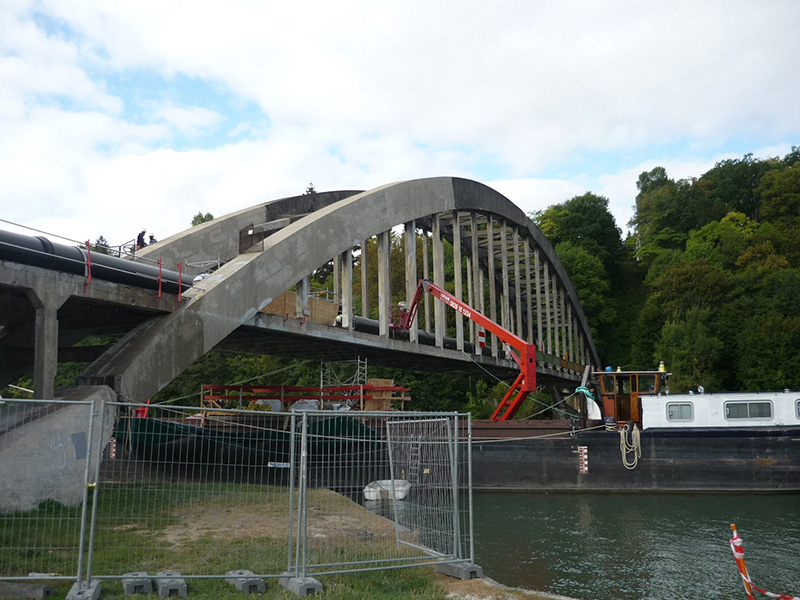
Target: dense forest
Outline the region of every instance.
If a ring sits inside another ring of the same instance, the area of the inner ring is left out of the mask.
[[[674,181],[661,166],[638,176],[638,193],[629,236],[625,240],[608,211],[607,199],[588,193],[531,216],[551,241],[570,275],[592,327],[599,352],[608,364],[629,369],[652,368],[662,359],[671,373],[670,388],[679,393],[703,385],[707,391],[800,388],[800,148],[796,147],[785,157],[758,161],[748,154],[741,159],[721,161],[700,177]]]
[[[569,274],[591,326],[596,345],[605,364],[628,370],[654,368],[662,359],[671,373],[670,388],[677,393],[703,385],[707,391],[800,388],[800,147],[794,147],[786,157],[758,160],[748,154],[740,159],[721,161],[700,177],[674,181],[661,166],[638,176],[635,212],[626,238],[610,213],[607,199],[589,192],[530,215],[551,242]],[[201,385],[233,383],[319,385],[323,364],[273,357],[214,352],[209,353],[158,394],[154,401],[196,405]],[[486,378],[412,372],[369,366],[369,377],[388,378],[411,389],[414,410],[470,410],[475,418],[486,418],[508,385]],[[403,300],[403,235],[392,238],[392,287]],[[519,410],[517,417],[555,417],[545,390]],[[85,365],[72,363],[59,365],[56,386],[71,385]],[[311,285],[332,290],[332,266],[315,271]],[[340,364],[337,377],[347,379],[356,367]],[[360,280],[355,281],[356,314],[361,314]],[[199,212],[191,225],[213,218]],[[374,240],[366,248],[371,261],[376,250]],[[1,391],[6,398],[18,393],[9,388]],[[31,388],[30,377],[16,383]],[[376,312],[377,297],[367,300]],[[83,343],[96,344],[103,340],[91,339]],[[376,295],[377,284],[367,286]]]

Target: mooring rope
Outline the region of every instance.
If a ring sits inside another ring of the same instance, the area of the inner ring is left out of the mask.
[[[620,436],[620,447],[623,465],[626,469],[633,470],[638,464],[638,460],[641,456],[641,450],[640,431],[637,425],[633,423],[631,431],[631,424],[629,423],[619,430]],[[633,455],[632,460],[628,461],[628,453]],[[631,432],[629,444],[628,440],[628,432]]]

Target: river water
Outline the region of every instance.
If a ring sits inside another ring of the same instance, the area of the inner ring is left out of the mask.
[[[486,575],[506,585],[525,588],[582,599],[646,600],[747,599],[728,542],[731,537],[730,523],[735,523],[742,539],[750,575],[755,584],[771,592],[800,595],[800,494],[692,494],[528,493],[480,492],[474,493],[475,559]]]

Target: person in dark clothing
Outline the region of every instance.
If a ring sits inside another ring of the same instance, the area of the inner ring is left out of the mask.
[[[144,229],[138,234],[137,238],[136,247],[137,250],[142,248],[146,246],[148,244],[145,242],[145,238],[146,230]]]

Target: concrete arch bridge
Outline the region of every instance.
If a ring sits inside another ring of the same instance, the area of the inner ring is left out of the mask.
[[[126,332],[119,342],[101,353],[78,379],[81,386],[109,386],[118,397],[139,403],[154,395],[198,359],[214,348],[293,356],[330,361],[367,358],[370,364],[453,372],[490,372],[508,379],[519,371],[493,336],[487,334],[486,348],[476,354],[480,334],[474,324],[427,296],[415,326],[399,338],[390,326],[396,299],[411,301],[420,277],[431,280],[537,348],[537,374],[540,385],[578,385],[586,365],[600,364],[589,327],[574,289],[551,244],[521,210],[498,192],[480,183],[459,178],[440,177],[389,184],[372,190],[317,193],[272,201],[219,217],[140,250],[133,259],[137,263],[150,263],[159,258],[167,269],[181,263],[183,272],[193,276],[219,265],[184,294],[158,294],[96,279],[87,286],[84,275],[51,272],[41,267],[22,267],[4,258],[0,264],[0,291],[9,310],[0,330],[0,352],[19,357],[29,355],[35,364],[37,398],[59,396],[52,386],[56,355],[66,356],[74,340],[93,331],[85,316],[95,314],[94,325]],[[310,276],[325,264],[334,269],[333,309],[321,310],[310,290]],[[0,373],[7,380],[24,365]],[[333,327],[332,315],[341,314],[341,327]],[[396,259],[397,247],[402,248],[402,262]],[[375,244],[377,252],[362,251]]]

